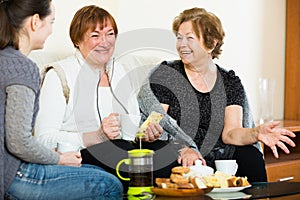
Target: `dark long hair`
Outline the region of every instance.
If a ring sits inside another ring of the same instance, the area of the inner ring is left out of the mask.
[[[15,49],[19,49],[19,33],[24,23],[23,23],[29,16],[33,16],[34,14],[38,14],[41,19],[43,19],[48,16],[51,12],[50,4],[52,0],[0,0],[0,25],[1,29],[0,34],[0,49],[10,46],[14,47]]]

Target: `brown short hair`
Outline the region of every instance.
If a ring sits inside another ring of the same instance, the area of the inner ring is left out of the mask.
[[[111,22],[114,31],[116,36],[117,36],[118,32],[118,29],[115,21],[111,14],[102,8],[99,7],[94,5],[89,5],[91,6],[86,6],[78,10],[75,14],[72,20],[69,31],[69,34],[75,48],[78,48],[78,43],[80,43],[83,39],[85,33],[90,29],[94,30],[95,29],[97,24],[100,24],[100,28],[102,29],[106,26],[108,21]]]
[[[224,44],[223,40],[225,35],[221,22],[217,16],[212,13],[208,12],[203,8],[191,8],[193,9],[188,9],[183,11],[180,15],[175,18],[173,22],[173,32],[177,35],[179,28],[180,25],[184,22],[191,21],[192,23],[193,29],[199,40],[200,38],[200,33],[202,34],[201,35],[204,40],[204,44],[207,48],[211,49],[214,48],[212,52],[212,58],[218,58],[222,51],[220,47]],[[215,40],[217,40],[217,43],[215,47],[214,46]]]

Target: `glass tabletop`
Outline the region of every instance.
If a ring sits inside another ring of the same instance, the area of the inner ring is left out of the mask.
[[[284,196],[291,195],[300,194],[300,182],[259,182],[257,183],[252,183],[252,187],[243,190],[244,193],[249,194],[251,195],[251,199],[268,198]]]

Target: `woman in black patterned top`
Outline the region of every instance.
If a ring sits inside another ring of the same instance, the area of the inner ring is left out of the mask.
[[[271,148],[275,157],[278,157],[277,147],[281,148],[286,153],[290,153],[285,143],[295,147],[295,145],[289,137],[295,137],[295,134],[285,129],[277,128],[279,122],[275,121],[255,127],[253,121],[245,91],[239,77],[235,75],[234,71],[227,71],[214,63],[213,59],[218,58],[221,53],[221,47],[223,43],[223,39],[225,35],[220,21],[215,15],[201,8],[194,8],[183,11],[173,22],[173,31],[177,38],[176,47],[181,60],[162,62],[158,68],[152,73],[150,79],[151,89],[169,115],[174,118],[183,130],[194,139],[199,149],[201,154],[205,160],[204,164],[214,167],[214,161],[218,159],[236,159],[238,164],[237,176],[247,176],[250,182],[259,181],[267,181],[265,166],[259,143],[262,142]],[[181,154],[179,161],[184,165],[192,165],[195,160],[199,159],[199,154],[187,147]]]

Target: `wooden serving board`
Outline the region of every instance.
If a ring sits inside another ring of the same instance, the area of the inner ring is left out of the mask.
[[[165,196],[182,197],[200,196],[205,194],[211,191],[214,188],[198,189],[167,189],[155,187],[156,188],[151,188],[152,192],[153,192],[157,195]]]

